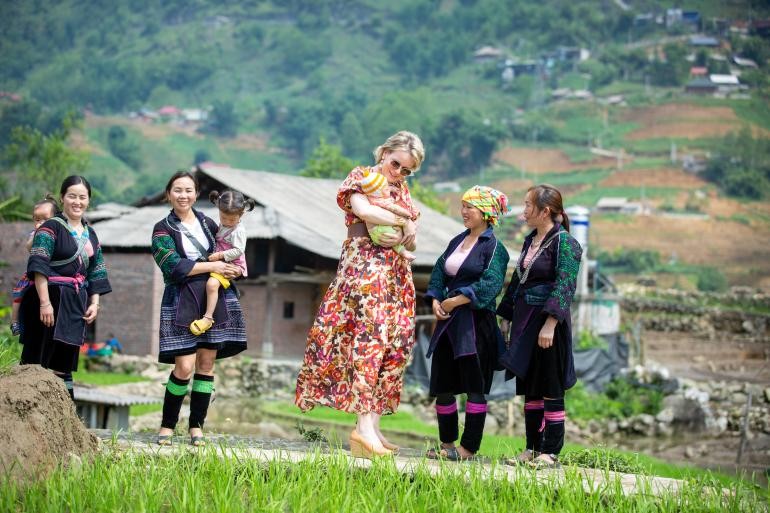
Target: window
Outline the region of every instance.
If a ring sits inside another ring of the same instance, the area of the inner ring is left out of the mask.
[[[286,319],[293,319],[294,317],[294,302],[284,302],[283,305],[283,318]]]

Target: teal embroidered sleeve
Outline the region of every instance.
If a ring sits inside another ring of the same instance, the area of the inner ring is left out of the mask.
[[[483,273],[477,282],[470,286],[471,292],[470,298],[472,302],[471,305],[473,309],[488,309],[495,310],[495,301],[503,286],[507,267],[509,260],[509,255],[506,249],[502,243],[497,241],[492,257],[487,268]]]
[[[556,275],[556,284],[542,311],[555,317],[561,323],[570,316],[570,307],[574,297],[582,252],[580,244],[569,233],[565,233],[560,236]]]
[[[47,220],[34,234],[33,241],[30,251],[30,256],[28,260],[27,273],[31,278],[36,272],[48,277],[53,274],[50,264],[55,249],[57,233],[57,229],[55,223]]]
[[[101,247],[97,237],[93,229],[89,228],[92,245],[95,246],[94,257],[90,259],[87,275],[88,285],[88,291],[89,295],[94,294],[98,294],[102,295],[111,292],[111,287],[108,280],[108,274]]]
[[[157,230],[153,232],[151,245],[153,257],[163,275],[165,284],[173,281],[172,276],[174,270],[182,259],[176,250],[176,246],[173,239],[169,233],[161,230]]]
[[[432,305],[433,298],[442,301],[446,298],[446,286],[447,276],[445,270],[445,255],[442,254],[438,259],[433,269],[426,294],[426,302],[430,305]]]

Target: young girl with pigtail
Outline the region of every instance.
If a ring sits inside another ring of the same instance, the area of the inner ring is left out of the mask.
[[[209,196],[210,201],[219,209],[220,224],[216,237],[215,252],[208,256],[209,261],[224,261],[235,265],[241,268],[243,277],[247,276],[247,270],[245,252],[247,237],[241,219],[246,210],[251,211],[256,207],[256,201],[250,198],[246,199],[243,194],[237,191],[228,190],[220,194],[218,191],[212,191]],[[230,280],[219,273],[211,273],[206,285],[206,294],[207,300],[206,311],[203,317],[194,321],[190,325],[190,331],[196,335],[202,335],[215,324],[214,313],[217,303],[220,286],[225,289],[230,287]],[[220,321],[225,322],[226,318]]]

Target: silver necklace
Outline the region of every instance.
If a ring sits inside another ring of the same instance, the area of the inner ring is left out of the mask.
[[[548,248],[551,243],[556,237],[565,232],[564,230],[560,230],[548,238],[536,252],[530,261],[524,267],[524,272],[521,271],[521,262],[524,257],[524,252],[521,253],[519,263],[516,267],[515,271],[519,279],[519,284],[525,283],[529,275],[531,269],[534,263],[544,250]]]

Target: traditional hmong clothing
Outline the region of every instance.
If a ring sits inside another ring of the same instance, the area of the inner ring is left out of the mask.
[[[511,322],[510,348],[499,360],[506,370],[506,380],[516,376],[516,393],[525,396],[525,425],[527,433],[527,448],[557,455],[563,444],[564,428],[564,393],[576,383],[573,355],[570,308],[575,291],[582,249],[577,241],[557,223],[543,239],[539,255],[534,258],[524,283],[515,272],[496,313]],[[538,345],[539,333],[549,315],[558,321],[554,332],[553,345],[545,350]],[[517,267],[523,277],[525,269],[524,260],[535,235],[535,231],[527,235]]]
[[[337,273],[324,296],[314,323],[309,332],[303,366],[298,376],[295,402],[300,409],[307,411],[320,404],[347,412],[363,414],[368,413],[386,414],[395,412],[399,404],[404,370],[409,360],[414,343],[415,292],[409,263],[392,250],[376,245],[368,236],[353,236],[344,241]],[[347,226],[363,222],[352,213],[350,198],[354,193],[363,193],[360,184],[366,168],[358,167],[351,172],[338,191],[337,203],[346,212],[345,221]],[[419,213],[413,204],[406,183],[400,182],[391,186],[393,199],[417,217]]]
[[[61,373],[70,373],[77,370],[79,350],[84,341],[86,326],[84,318],[89,297],[94,294],[108,294],[111,290],[100,245],[95,232],[87,223],[83,223],[84,230],[80,236],[70,228],[62,215],[48,220],[35,232],[26,273],[32,285],[24,289],[20,310],[20,319],[22,326],[20,341],[23,345],[21,364],[37,364]],[[53,327],[45,327],[40,320],[40,302],[34,283],[35,272],[47,276],[50,301],[53,307],[55,323]]]
[[[425,300],[430,304],[435,300],[441,301],[460,294],[470,299],[470,303],[454,308],[448,320],[438,320],[426,354],[431,359],[430,395],[437,397],[436,408],[440,438],[443,443],[453,443],[458,437],[458,417],[455,395],[467,393],[465,428],[461,441],[463,447],[472,452],[479,451],[486,415],[486,400],[484,395],[489,393],[494,370],[497,366],[498,352],[502,337],[495,318],[495,300],[503,286],[509,255],[502,243],[498,241],[490,227],[478,237],[478,241],[468,253],[454,275],[450,273],[455,269],[447,265],[471,230],[466,231],[453,238],[434,266]]]
[[[180,220],[172,210],[168,216],[156,224],[153,229],[152,240],[153,257],[163,274],[165,286],[161,305],[159,363],[173,363],[176,356],[194,354],[198,348],[217,349],[217,359],[233,356],[246,349],[247,340],[243,315],[236,293],[232,288],[220,289],[219,298],[214,314],[215,324],[202,335],[196,336],[190,332],[189,326],[192,321],[202,317],[206,309],[205,285],[209,275],[205,273],[192,276],[187,276],[196,262],[186,257],[182,240],[184,236],[179,227]],[[215,246],[216,223],[198,211],[193,211],[207,239],[199,242],[209,251]]]
[[[220,226],[216,234],[216,246],[215,251],[224,253],[224,261],[238,266],[242,272],[242,278],[247,276],[247,268],[245,254],[247,239],[245,228],[240,221],[238,224],[232,227]]]

